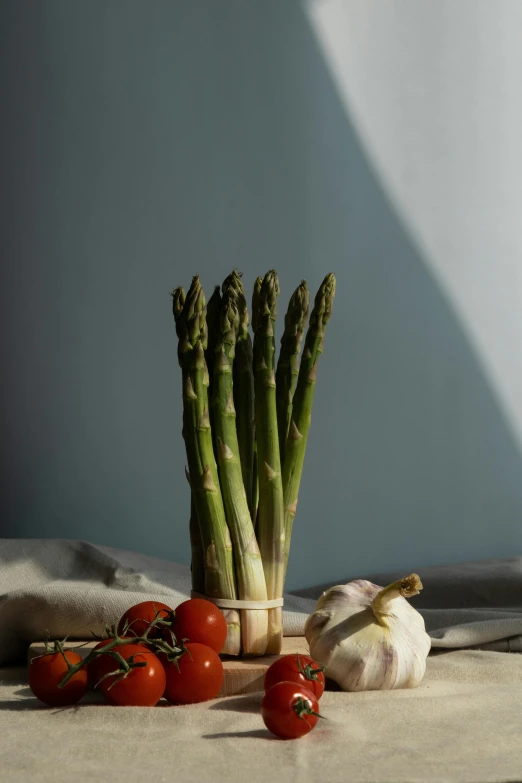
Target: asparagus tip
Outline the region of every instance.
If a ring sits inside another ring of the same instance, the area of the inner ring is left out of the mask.
[[[173,290],[171,294],[172,298],[172,306],[175,322],[177,322],[183,308],[185,302],[186,296],[184,290],[181,286],[179,286]]]

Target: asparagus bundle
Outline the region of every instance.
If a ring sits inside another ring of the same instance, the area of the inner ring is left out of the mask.
[[[233,542],[239,599],[249,601],[267,601],[267,591],[260,551],[257,543],[244,485],[239,450],[233,390],[233,371],[237,333],[239,329],[239,314],[236,292],[233,287],[227,287],[223,295],[221,311],[219,315],[214,363],[213,387],[214,391],[212,403],[218,465],[227,521]],[[250,653],[264,654],[267,647],[267,611],[262,610],[245,610],[241,612],[243,647]]]
[[[199,277],[195,276],[176,321],[176,329],[179,340],[178,347],[178,360],[182,370],[183,392],[183,432],[189,469],[189,478],[198,521],[204,558],[205,594],[213,598],[237,599],[231,539],[227,525],[212,443],[207,390],[209,381],[204,352],[207,345],[206,304]],[[239,614],[233,610],[226,615],[229,631],[225,650],[231,654],[239,654],[241,648]],[[182,298],[179,293],[172,298],[178,301]]]
[[[300,365],[299,355],[309,309],[309,293],[304,280],[290,298],[277,366],[275,356],[275,327],[279,289],[278,277],[274,269],[255,281],[251,313],[253,343],[249,331],[249,311],[240,273],[234,270],[220,286],[216,286],[207,308],[199,277],[194,277],[186,297],[182,287],[173,291],[173,310],[178,338],[178,358],[182,371],[183,393],[183,428],[191,493],[190,531],[192,588],[222,606],[229,629],[225,651],[230,654],[276,654],[282,645],[282,595],[312,409],[318,360],[322,351],[325,327],[330,318],[335,290],[335,276],[327,274],[316,296]]]

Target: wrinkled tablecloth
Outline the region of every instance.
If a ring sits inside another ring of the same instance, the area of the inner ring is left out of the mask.
[[[292,743],[274,739],[265,729],[260,716],[261,694],[232,697],[189,707],[114,708],[100,703],[98,694],[90,693],[81,705],[64,709],[46,708],[33,698],[26,682],[27,668],[6,668],[5,663],[25,660],[28,643],[50,634],[51,638],[89,638],[91,632],[101,633],[105,624],[115,622],[127,607],[143,599],[164,600],[174,607],[190,594],[190,575],[188,567],[154,558],[79,541],[2,539],[0,543],[0,665],[0,766],[0,779],[9,783],[81,783],[98,779],[124,783],[144,780],[189,783],[299,782],[352,783],[513,783],[522,781],[522,655],[492,650],[522,651],[522,557],[421,569],[424,591],[411,602],[423,615],[433,643],[425,678],[417,689],[359,693],[325,692],[320,707],[325,718],[309,736]],[[320,585],[285,595],[284,626],[286,635],[300,635],[321,591],[331,585]],[[337,584],[361,577],[382,585],[407,574],[394,572],[387,574],[348,574]]]
[[[321,699],[321,710],[325,718],[309,736],[293,742],[272,739],[259,716],[261,694],[232,697],[189,707],[115,708],[96,703],[97,694],[89,694],[87,704],[65,709],[46,708],[35,700],[25,684],[25,670],[0,670],[0,758],[0,780],[10,783],[89,783],[99,780],[126,783],[151,780],[155,783],[337,783],[513,783],[522,781],[522,655],[461,649],[428,657],[427,674],[418,689],[357,693],[326,692]]]
[[[25,658],[28,643],[44,638],[48,631],[51,638],[89,639],[92,632],[101,634],[106,623],[114,623],[130,605],[146,599],[163,600],[174,607],[190,595],[190,572],[188,567],[157,558],[80,541],[56,540],[0,539],[0,664]],[[479,646],[498,650],[522,651],[522,556],[423,569],[419,572],[425,589],[412,600],[412,604],[424,617],[434,650]],[[321,591],[332,585],[321,585],[285,595],[284,635],[302,635],[305,621]],[[351,574],[335,583],[366,577],[377,584],[384,585],[407,574],[393,572],[386,574]]]

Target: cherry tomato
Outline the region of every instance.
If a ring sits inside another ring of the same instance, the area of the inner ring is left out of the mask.
[[[159,610],[159,617],[167,620],[171,620],[173,615],[173,610],[167,605],[163,603],[155,601],[145,601],[131,607],[124,613],[119,622],[118,627],[118,634],[122,635],[138,637],[143,635],[149,625],[154,619]],[[149,631],[149,638],[158,638],[163,635],[164,629],[156,628]],[[127,631],[125,627],[128,622]]]
[[[88,682],[88,688],[93,689],[100,680],[104,673],[112,671],[118,668],[118,664],[112,656],[106,655],[108,656],[99,656],[95,658],[89,663],[87,664]],[[101,641],[95,645],[94,650],[97,650],[102,648],[109,644],[114,639],[110,638]],[[128,639],[130,644],[132,642],[132,637],[122,637]],[[145,650],[147,649],[146,645],[138,645]],[[113,649],[120,649],[117,647]]]
[[[85,668],[80,669],[63,688],[59,688],[60,683],[69,670],[63,655],[59,652],[44,655],[33,659],[29,666],[29,685],[34,695],[41,701],[50,706],[63,706],[77,703],[85,694],[87,687],[87,672]],[[64,654],[70,664],[78,664],[82,659],[80,654],[67,650]]]
[[[204,599],[194,598],[181,603],[175,610],[173,629],[174,634],[178,642],[184,639],[211,647],[218,655],[224,646],[228,631],[226,621],[222,612],[216,605]]]
[[[317,663],[309,656],[297,654],[290,654],[282,657],[275,661],[266,671],[264,684],[266,691],[279,682],[292,682],[297,683],[305,687],[319,700],[323,694],[325,686],[324,667]]]
[[[98,673],[102,656],[94,658],[86,667],[88,676],[88,688],[93,690],[101,677]],[[99,642],[92,650],[97,650],[102,648],[112,641],[110,638]]]
[[[133,669],[128,673],[126,677],[116,682],[119,675],[107,677],[101,683],[99,687],[108,703],[115,706],[155,706],[163,696],[166,683],[166,677],[164,669],[157,656],[142,645],[127,644],[114,649],[127,661],[131,659],[135,662],[145,662],[146,666]],[[116,660],[107,654],[100,656],[99,672],[103,675],[119,668]]]
[[[190,642],[186,644],[186,652],[182,654],[176,663],[168,661],[166,655],[162,653],[158,656],[164,665],[166,674],[166,686],[164,695],[167,700],[173,704],[190,704],[202,702],[215,698],[221,689],[224,676],[223,665],[217,653],[211,648],[203,644]]]
[[[293,739],[298,738],[310,732],[315,726],[319,717],[319,707],[318,700],[307,688],[292,682],[279,682],[267,691],[263,698],[261,706],[261,713],[265,724],[269,731],[282,739]]]

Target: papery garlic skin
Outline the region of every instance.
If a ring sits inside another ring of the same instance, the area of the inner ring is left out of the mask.
[[[423,618],[408,602],[405,596],[416,595],[422,587],[419,577],[413,574],[384,588],[364,580],[357,580],[344,585],[338,585],[323,593],[305,625],[305,634],[312,658],[326,667],[325,674],[347,691],[384,690],[416,687],[421,681],[426,671],[426,661],[432,642],[426,632]]]

